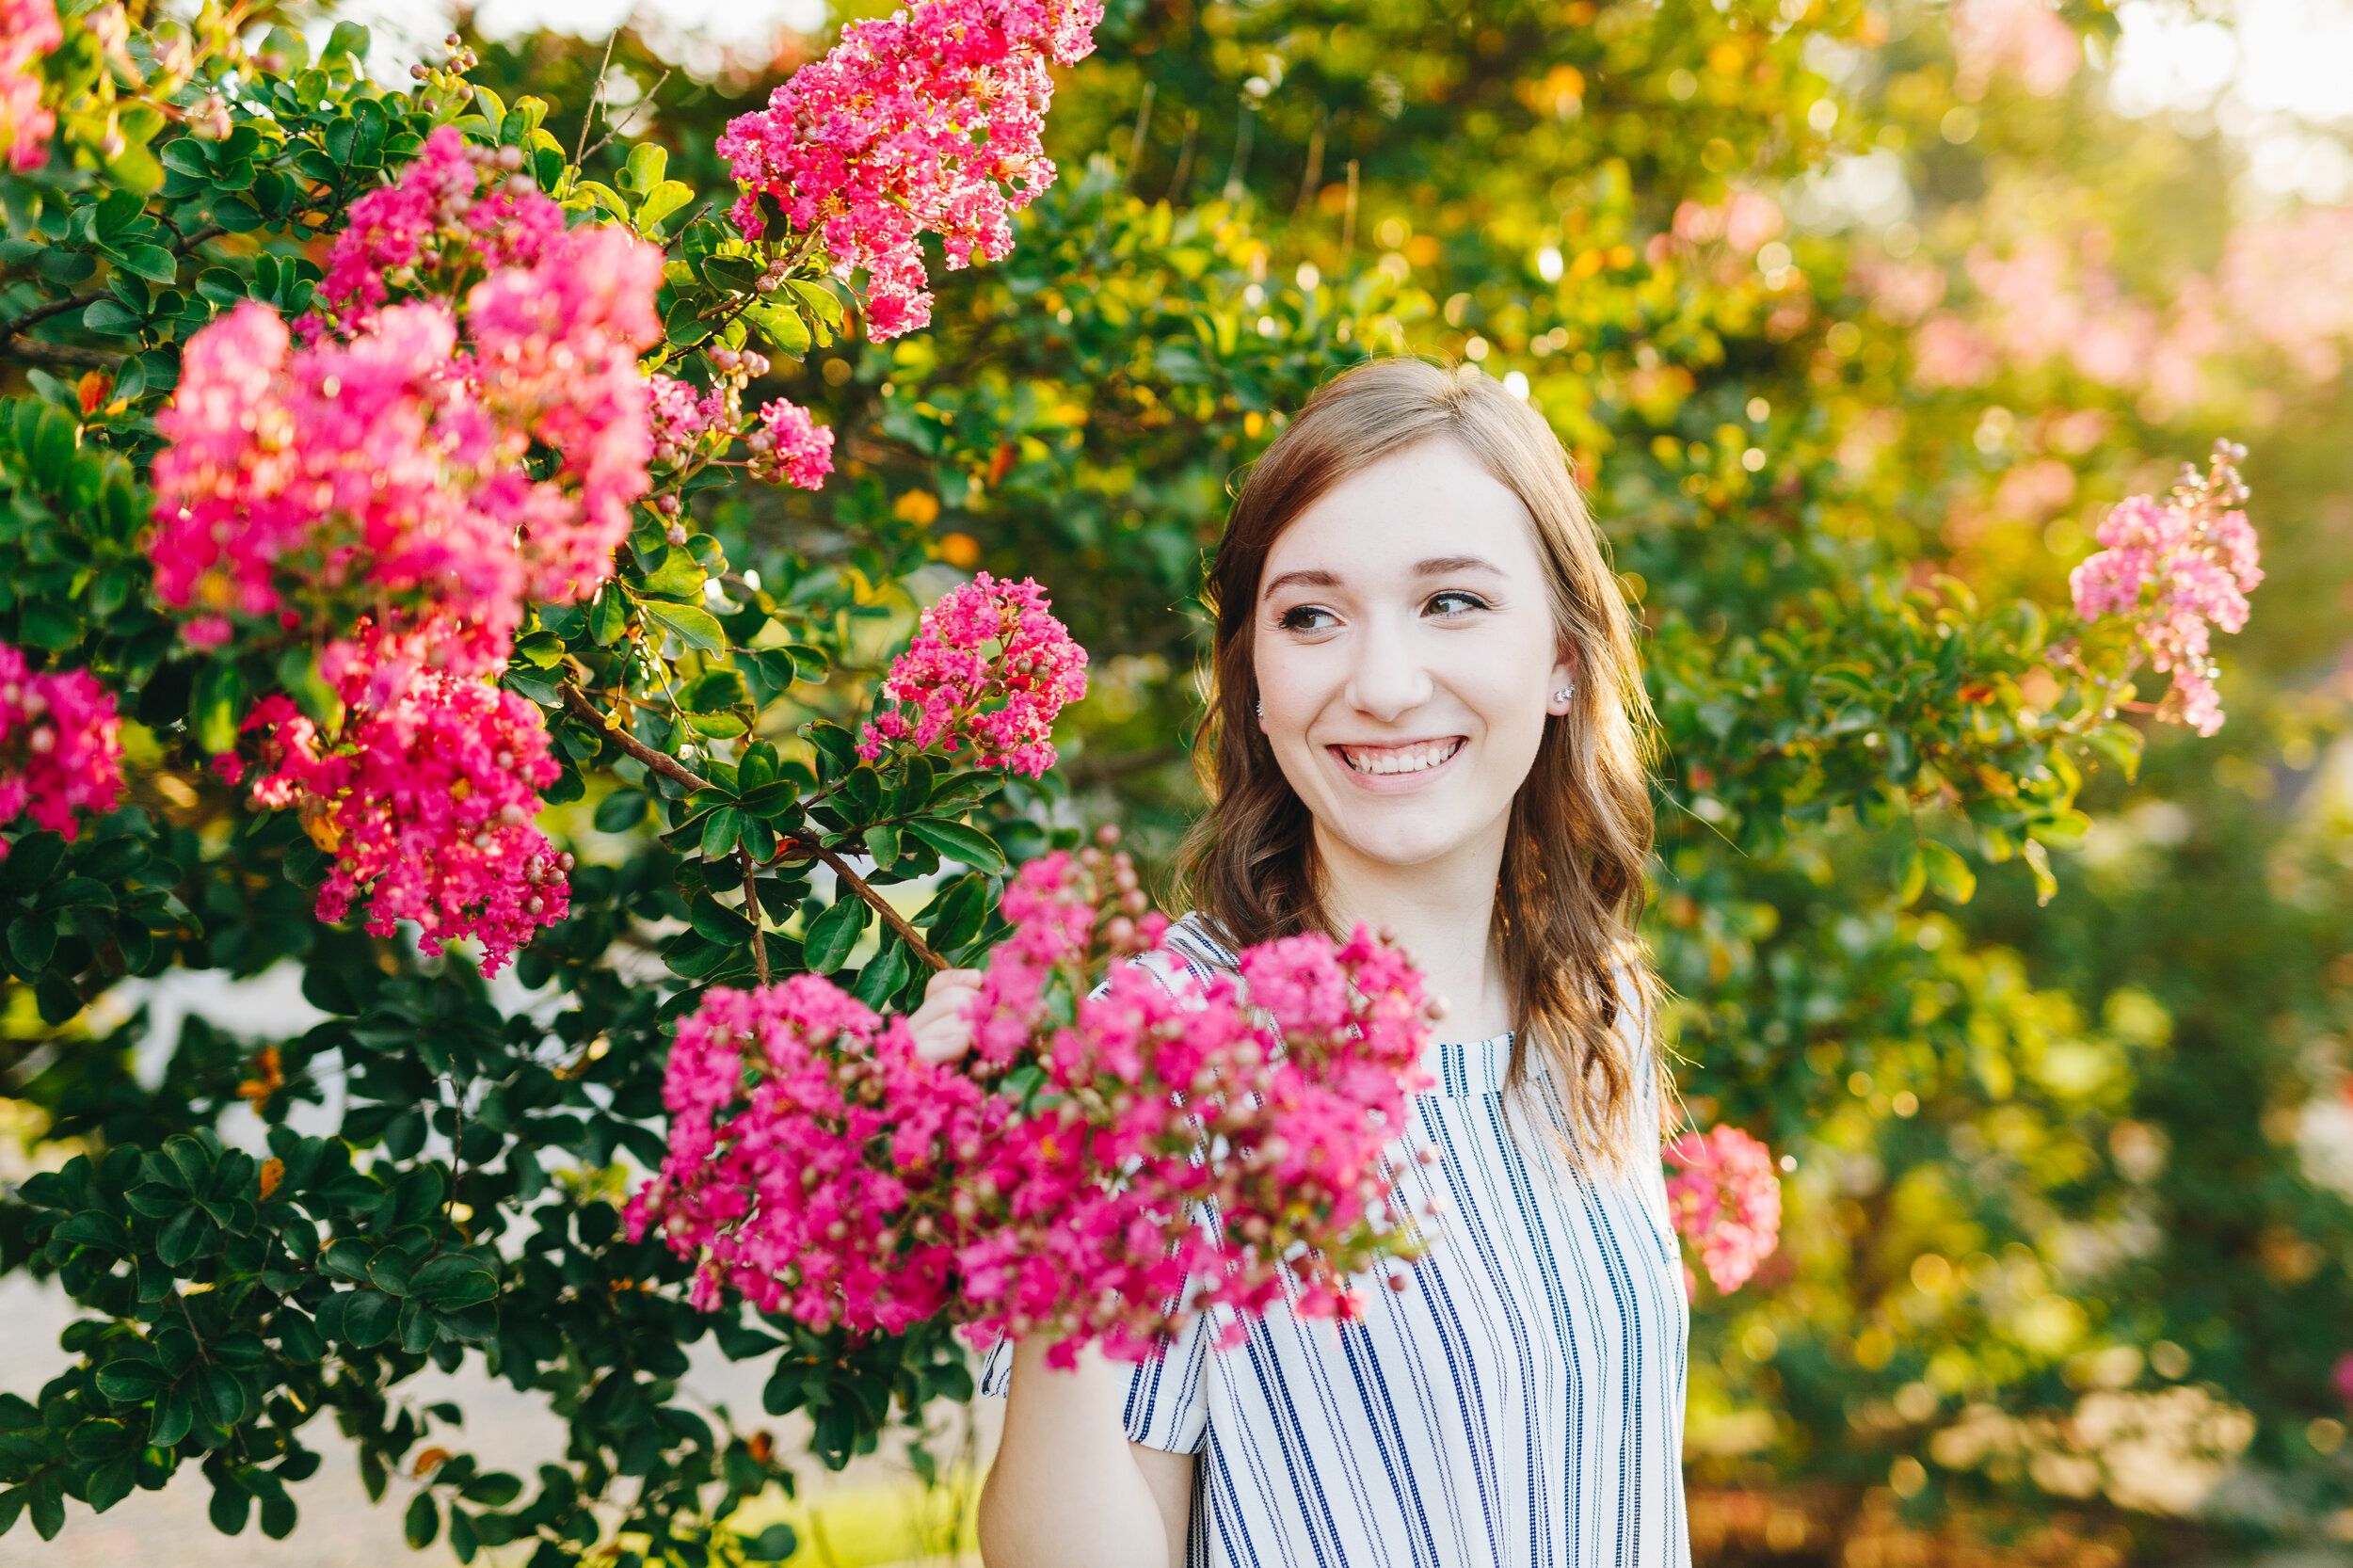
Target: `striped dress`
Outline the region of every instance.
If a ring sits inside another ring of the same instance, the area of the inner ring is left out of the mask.
[[[1686,1383],[1687,1308],[1659,1164],[1646,1160],[1632,1180],[1594,1181],[1569,1176],[1502,1094],[1512,1037],[1432,1046],[1424,1062],[1437,1085],[1414,1099],[1414,1137],[1438,1153],[1428,1166],[1401,1161],[1402,1196],[1417,1208],[1433,1196],[1443,1207],[1436,1236],[1401,1293],[1366,1280],[1367,1319],[1345,1326],[1272,1311],[1235,1350],[1215,1352],[1216,1324],[1195,1321],[1160,1359],[1135,1368],[1125,1411],[1128,1437],[1151,1448],[1197,1454],[1187,1560],[1191,1568],[1688,1568],[1689,1555],[1680,1464]],[[1171,954],[1198,980],[1232,968],[1233,957],[1191,919],[1170,932]],[[1010,1377],[1010,1346],[1000,1344],[983,1364],[981,1392],[1002,1395]],[[1638,1051],[1639,1126],[1657,1125],[1646,1041]],[[1558,1116],[1557,1103],[1539,1093],[1540,1114]]]

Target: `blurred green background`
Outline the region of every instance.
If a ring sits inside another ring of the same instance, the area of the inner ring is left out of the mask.
[[[1696,1304],[1687,1469],[1699,1559],[1849,1564],[2353,1561],[2353,1415],[2333,1373],[2353,1350],[2353,10],[2311,0],[2046,8],[2035,0],[1615,0],[1615,4],[1112,0],[1097,55],[1067,74],[1048,124],[1064,180],[1028,214],[1008,264],[948,276],[930,334],[815,354],[782,388],[833,423],[842,474],[822,494],[745,497],[729,525],[856,571],[920,535],[939,568],[1038,577],[1094,655],[1095,688],[1065,733],[1071,814],[1119,822],[1163,857],[1199,800],[1185,756],[1202,627],[1192,599],[1233,477],[1321,377],[1372,347],[1450,354],[1537,402],[1573,449],[1648,632],[1665,736],[1652,942],[1671,985],[1682,1086],[1699,1118],[1743,1124],[1788,1157],[1783,1249],[1740,1293]],[[2267,577],[2246,632],[2225,640],[2222,733],[2153,732],[2137,777],[2097,770],[2047,904],[2014,844],[1956,814],[1758,808],[1718,778],[1744,760],[1744,714],[1776,701],[1777,629],[1873,580],[2057,605],[2108,504],[2165,487],[2220,435],[2243,440]],[[625,19],[514,5],[454,19],[485,40],[479,83],[550,99],[566,144],[598,78],[704,190],[725,184],[711,139],[853,15],[716,8]],[[387,80],[454,20],[394,4],[368,11]],[[1925,828],[1968,865],[1906,902],[1891,868]]]

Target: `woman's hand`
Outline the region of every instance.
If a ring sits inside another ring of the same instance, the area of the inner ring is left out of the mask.
[[[930,979],[923,1003],[909,1017],[909,1028],[920,1059],[936,1064],[959,1059],[970,1047],[974,1031],[964,1014],[983,981],[982,971],[968,968],[942,970]]]

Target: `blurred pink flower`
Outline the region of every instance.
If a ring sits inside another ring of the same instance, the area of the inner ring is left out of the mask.
[[[87,670],[31,673],[20,649],[0,643],[0,825],[29,812],[34,824],[72,840],[78,833],[77,812],[105,813],[116,808],[122,783],[120,724],[114,696]],[[0,856],[7,855],[7,840],[0,840]]]
[[[1728,1293],[1740,1288],[1776,1247],[1781,1219],[1781,1191],[1771,1154],[1765,1144],[1736,1127],[1721,1125],[1705,1133],[1687,1132],[1667,1147],[1665,1160],[1681,1168],[1666,1183],[1671,1217],[1684,1241],[1699,1250],[1704,1266],[1718,1291]]]
[[[0,0],[0,155],[18,172],[39,168],[49,160],[49,141],[55,131],[55,114],[40,104],[44,81],[34,68],[39,60],[62,43],[62,35],[53,0]]]
[[[2210,476],[2186,468],[2182,482],[2164,503],[2146,495],[2128,498],[2114,507],[2096,532],[2103,549],[2078,565],[2070,576],[2075,612],[2087,620],[2118,616],[2131,620],[2138,646],[2155,670],[2172,676],[2171,688],[2156,709],[2157,717],[2187,725],[2204,736],[2217,731],[2224,719],[2213,680],[2218,672],[2210,655],[2211,628],[2236,633],[2250,613],[2246,595],[2263,581],[2256,536],[2244,511],[2236,509],[2247,494],[2233,466],[2244,451],[2227,442],[2217,442]]]
[[[2049,98],[2064,88],[2083,64],[2082,43],[2075,33],[2053,9],[2036,0],[1955,0],[1949,11],[1948,31],[1958,61],[1954,91],[1963,102],[1977,102],[1997,77],[2011,75],[2033,95]]]

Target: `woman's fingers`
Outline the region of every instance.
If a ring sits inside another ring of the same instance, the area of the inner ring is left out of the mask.
[[[975,969],[950,969],[935,974],[928,984],[923,1003],[909,1017],[909,1026],[919,1057],[929,1063],[941,1063],[957,1059],[970,1048],[972,1030],[963,1012],[982,984],[982,972]]]

